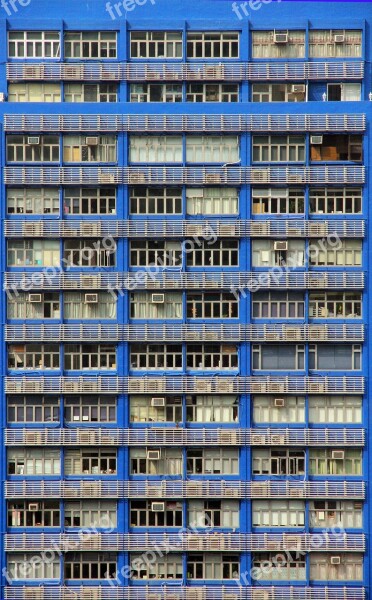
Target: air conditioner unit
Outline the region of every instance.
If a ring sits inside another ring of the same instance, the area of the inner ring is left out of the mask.
[[[323,142],[323,136],[321,135],[311,135],[310,138],[310,143],[313,145],[321,145]]]
[[[81,275],[81,286],[84,288],[94,288],[92,289],[99,287],[98,283],[98,279],[96,276],[86,275]]]
[[[38,511],[40,507],[39,504],[40,503],[29,503],[28,505],[28,509],[30,512],[34,512]]]
[[[152,502],[151,505],[151,510],[154,512],[164,512],[165,510],[165,503],[163,502]]]
[[[288,43],[288,33],[278,33],[274,32],[274,43],[279,44],[284,44]]]
[[[332,458],[332,459],[337,460],[344,460],[345,453],[344,450],[333,450],[331,454]]]
[[[220,236],[233,237],[236,235],[236,229],[235,225],[220,225],[219,230],[219,232],[218,232]]]
[[[274,444],[278,445],[282,445],[286,443],[284,435],[272,435],[271,438],[271,443]]]
[[[79,591],[80,596],[80,600],[101,600],[102,598],[101,592],[100,588],[96,588],[84,589],[84,588]],[[104,557],[102,563],[105,559]]]
[[[152,398],[151,399],[151,406],[154,407],[164,407],[165,405],[165,397],[154,397]]]
[[[1,92],[0,93],[0,102],[4,102],[6,98],[5,93]]]
[[[25,433],[25,444],[38,445],[42,445],[42,434],[38,432],[31,432],[29,431]]]
[[[85,138],[85,144],[89,146],[95,146],[99,144],[99,137],[95,136],[94,137],[90,136]]]
[[[301,174],[290,174],[292,173],[288,174],[287,179],[288,183],[303,183],[302,176]]]
[[[42,301],[42,294],[30,293],[28,296],[28,302],[31,303],[41,303]]]
[[[221,175],[219,174],[206,174],[205,177],[205,183],[208,184],[220,184],[221,182]]]
[[[251,441],[252,445],[258,445],[265,444],[266,440],[265,441],[265,436],[261,435],[252,435]]]
[[[24,66],[23,69],[23,75],[24,79],[39,79],[43,77],[43,69],[39,66]]]
[[[274,244],[274,250],[277,251],[287,251],[288,249],[288,242],[286,241],[275,241]]]
[[[99,235],[99,227],[100,223],[96,223],[82,222],[80,228],[80,232],[83,237],[90,237],[95,235]]]
[[[290,549],[297,550],[301,549],[301,537],[299,536],[287,535],[285,534],[283,542],[283,546],[284,545],[286,549]]]
[[[210,382],[201,380],[197,380],[195,384],[195,391],[198,392],[211,392],[212,390],[212,386]]]
[[[302,497],[305,495],[304,490],[303,488],[290,488],[289,491],[289,495],[293,497]]]
[[[84,303],[87,304],[94,304],[98,303],[98,294],[96,293],[88,293],[84,295]]]
[[[252,600],[269,600],[270,596],[270,591],[262,589],[254,589],[253,587],[252,592]]]
[[[304,84],[296,84],[292,85],[292,89],[291,87],[293,93],[305,93],[306,91],[306,85]]]
[[[284,329],[284,336],[286,340],[301,340],[302,336],[301,333],[302,335],[301,329],[297,327],[290,327],[286,326]]]
[[[331,556],[330,559],[330,563],[333,565],[340,565],[341,563],[341,557],[339,556]]]
[[[23,596],[22,596],[24,600],[44,600],[44,591],[42,588],[32,587],[30,588],[24,588],[23,591]]]
[[[257,236],[268,235],[269,233],[269,224],[270,223],[266,222],[256,221],[258,222],[251,222],[250,227],[250,234],[252,237]]]
[[[165,300],[165,295],[160,293],[152,293],[151,296],[151,303],[156,304],[164,304]]]
[[[30,145],[39,145],[40,143],[40,137],[36,136],[29,136],[31,137],[27,137],[27,144]]]
[[[266,169],[252,169],[250,173],[250,183],[267,183],[269,180],[269,171]]]
[[[147,452],[147,459],[150,460],[156,460],[154,461],[160,460],[161,454],[160,450],[150,450],[148,451]]]
[[[345,35],[343,34],[335,34],[333,38],[333,41],[336,43],[344,43],[345,41]]]
[[[279,408],[283,408],[285,405],[285,399],[283,398],[275,398],[274,401],[274,407]]]

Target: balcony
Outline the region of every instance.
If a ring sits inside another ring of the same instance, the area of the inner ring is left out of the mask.
[[[159,184],[174,185],[221,185],[268,184],[363,184],[365,180],[365,168],[361,166],[311,166],[229,167],[150,167],[143,166],[139,167],[94,167],[90,166],[72,167],[9,166],[4,168],[4,183],[8,185],[97,185],[108,184],[141,185]]]
[[[101,428],[67,429],[44,428],[32,429],[5,429],[5,445],[10,446],[102,446],[114,445],[119,446],[201,446],[205,445],[220,446],[265,446],[270,445],[281,446],[355,446],[360,447],[365,445],[365,430],[360,428],[354,429],[343,428],[335,429],[226,429],[202,429],[160,428],[140,429],[105,429]]]
[[[166,238],[210,235],[212,231],[220,238],[243,237],[266,238],[266,237],[315,238],[334,234],[342,238],[363,238],[365,234],[365,221],[360,219],[340,220],[315,220],[307,221],[298,219],[288,220],[274,218],[270,220],[270,215],[265,215],[266,220],[257,220],[207,219],[202,221],[170,220],[94,220],[90,221],[72,220],[6,220],[4,224],[5,236],[11,238],[27,237],[48,238],[83,238],[95,236],[100,237],[129,238]]]
[[[269,341],[283,342],[292,341],[331,341],[336,342],[364,341],[364,326],[360,324],[324,324],[296,325],[280,324],[244,325],[214,324],[208,325],[202,324],[198,325],[170,323],[166,324],[138,324],[132,325],[80,323],[76,324],[30,324],[5,325],[5,340],[11,342],[61,341],[65,342],[72,341],[107,341],[124,342],[147,341],[153,342],[214,341],[252,342]]]
[[[85,394],[96,393],[137,394],[162,393],[175,394],[186,393],[190,394],[225,393],[253,393],[257,394],[268,393],[302,394],[306,393],[317,394],[338,394],[342,393],[359,394],[364,393],[365,381],[363,377],[352,376],[320,377],[293,376],[231,377],[214,376],[210,377],[176,376],[150,377],[146,376],[140,377],[104,377],[100,376],[74,377],[49,377],[31,376],[5,377],[5,392],[9,394],[21,394],[28,393],[32,394],[53,393]]]
[[[364,500],[366,491],[365,483],[361,481],[267,481],[253,482],[231,481],[184,481],[180,480],[144,481],[93,481],[89,480],[51,481],[22,481],[5,482],[5,496],[10,499],[21,498],[49,499],[56,498],[70,499],[83,498],[179,498],[207,498],[211,499],[232,498],[303,498]]]
[[[366,124],[365,115],[341,114],[306,114],[295,115],[291,114],[271,115],[238,114],[234,115],[205,115],[163,115],[76,115],[70,114],[50,115],[4,115],[4,131],[9,132],[50,132],[54,133],[59,132],[143,132],[153,133],[186,132],[198,133],[213,132],[295,132],[365,132]]]

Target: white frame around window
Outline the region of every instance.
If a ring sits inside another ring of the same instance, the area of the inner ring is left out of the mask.
[[[327,101],[361,101],[361,83],[349,83],[343,82],[341,83],[327,83]]]
[[[183,579],[183,561],[182,554],[169,553],[167,554],[162,553],[161,557],[156,555],[155,560],[147,561],[144,553],[130,553],[131,575],[131,579],[149,580],[160,579],[158,580],[177,579]]]
[[[362,424],[362,413],[363,403],[362,396],[347,396],[345,395],[320,396],[309,396],[308,402],[309,408],[309,423],[320,424]]]
[[[305,58],[305,30],[285,30],[281,29],[279,30],[271,31],[267,30],[265,31],[257,30],[251,32],[252,46],[252,58],[256,59],[279,58]],[[287,43],[275,43],[275,37],[278,34],[287,35]]]
[[[312,239],[309,248],[309,266],[342,267],[360,267],[362,264],[362,239],[345,238],[347,239],[337,239],[337,246],[326,239]]]
[[[132,163],[169,163],[182,162],[183,156],[182,135],[141,135],[130,135],[129,140],[129,161]]]
[[[362,475],[362,449],[346,448],[337,448],[337,450],[344,453],[344,458],[342,459],[333,458],[334,449],[330,448],[311,448],[309,452],[309,474],[312,475],[343,476],[354,475]]]
[[[186,188],[186,204],[187,214],[192,215],[237,215],[239,211],[239,191],[237,188],[225,187],[216,188],[210,187],[205,188]]]
[[[60,558],[57,554],[50,560],[46,561],[43,553],[27,552],[29,553],[23,553],[7,554],[7,574],[11,581],[32,580],[41,580],[43,585],[45,581],[52,579],[55,580],[59,580],[61,569]]]
[[[252,527],[283,527],[290,528],[305,527],[305,502],[300,500],[272,500],[261,499],[252,501]]]
[[[24,320],[39,319],[60,319],[60,301],[59,292],[42,292],[39,294],[41,298],[41,302],[30,302],[30,292],[22,292],[18,295],[9,295],[7,299],[7,315],[8,319],[20,319]]]
[[[64,348],[64,370],[84,370],[116,370],[117,364],[117,349],[115,344],[105,343],[98,343],[94,344],[84,343],[80,344],[77,343],[73,344],[66,344]]]
[[[304,370],[305,350],[305,346],[302,344],[292,344],[288,343],[284,346],[279,344],[253,344],[251,352],[252,354],[252,369],[259,370],[279,371],[296,370]]]
[[[70,239],[65,240],[64,245],[63,259],[66,266],[69,267],[113,267],[116,263],[116,246],[104,244],[105,239],[91,239],[93,238],[79,239]]]
[[[95,396],[89,395],[88,397],[84,396],[65,396],[64,401],[64,419],[66,423],[117,423],[117,397],[107,395]]]
[[[188,319],[235,319],[239,317],[239,301],[234,294],[227,292],[187,292],[187,305],[186,307]]]
[[[29,500],[21,501],[23,500],[8,501],[7,505],[8,527],[36,528],[60,527],[60,503],[58,499],[56,500],[48,500],[37,502],[30,502]],[[35,505],[36,504],[37,510],[35,510]]]
[[[187,578],[191,580],[238,580],[240,575],[240,555],[236,554],[208,553],[200,553],[202,554],[189,553],[187,557]]]
[[[201,59],[205,58],[220,59],[235,59],[239,58],[239,53],[240,31],[187,31],[187,59]]]
[[[239,368],[239,352],[237,344],[203,343],[197,344],[188,344],[187,349],[187,354],[186,358],[187,364],[187,370],[235,370]]]
[[[306,581],[306,557],[303,555],[297,555],[296,551],[285,553],[261,552],[252,554],[252,576],[253,580],[264,581],[278,580],[293,581]],[[280,556],[280,563],[275,557]]]
[[[214,241],[198,240],[198,245],[194,245],[187,254],[187,267],[234,267],[239,266],[239,240],[233,239],[218,239]]]
[[[9,58],[28,59],[35,59],[39,58],[48,59],[60,58],[60,31],[8,31],[8,54]]]
[[[118,102],[118,95],[119,91],[117,83],[106,83],[101,82],[97,83],[92,82],[80,83],[70,83],[64,82],[64,102],[74,103],[75,102]]]
[[[60,208],[59,189],[51,187],[53,188],[7,188],[7,214],[60,214]]]
[[[186,101],[195,103],[216,102],[239,102],[239,83],[212,83],[196,82],[194,83],[188,83],[186,91]]]
[[[343,501],[337,500],[314,500],[309,502],[309,523],[311,528],[333,528],[337,527],[348,528],[354,528],[362,529],[363,525],[363,502],[350,500]]]
[[[28,82],[23,82],[21,83],[9,83],[8,88],[8,94],[7,96],[8,102],[61,102],[62,97],[61,92],[61,87],[60,83],[52,83],[40,82],[36,83]]]
[[[235,395],[219,395],[214,396],[204,395],[186,395],[186,421],[197,423],[209,423],[213,422],[222,423],[235,423],[239,422],[239,397]]]
[[[7,135],[6,141],[7,149],[7,163],[30,162],[59,162],[60,158],[60,139],[59,135],[44,135],[38,136],[16,135]],[[38,140],[37,144],[30,143],[30,137],[34,137]]]
[[[164,510],[158,511],[152,510],[152,503],[159,503],[159,499],[149,500],[136,500],[132,499],[130,503],[129,513],[130,517],[130,527],[144,527],[148,528],[157,527],[177,527],[181,528],[183,525],[183,518],[182,501],[164,501]]]
[[[182,31],[148,31],[130,31],[130,59],[181,59],[183,56],[182,41]]]
[[[42,396],[32,395],[28,396],[18,395],[7,395],[7,419],[8,423],[57,423],[60,419],[60,401],[59,397],[50,395]]]
[[[130,293],[130,319],[153,319],[157,320],[174,319],[182,319],[183,313],[183,307],[182,292],[166,292],[161,294],[163,297],[163,302],[154,302],[153,300],[154,292],[134,292]]]
[[[228,447],[189,448],[186,449],[186,467],[188,475],[239,475],[239,449]]]
[[[99,580],[116,579],[117,569],[117,557],[116,553],[102,552],[104,553],[88,552],[74,552],[72,553],[66,553],[64,563],[64,578],[67,580]]]
[[[129,98],[131,103],[136,102],[142,103],[155,102],[169,102],[173,103],[178,102],[182,102],[183,98],[183,92],[182,83],[131,83],[129,90]]]
[[[310,292],[309,297],[309,318],[317,319],[322,318],[341,318],[346,319],[354,318],[360,319],[362,316],[362,302],[363,298],[361,292],[340,292],[322,291],[320,292]]]
[[[157,265],[161,267],[180,267],[182,263],[182,247],[181,242],[173,240],[149,239],[151,240],[130,241],[130,267],[139,267]]]
[[[333,551],[332,553],[314,552],[310,552],[310,576],[311,580],[327,581],[327,583],[339,581],[363,581],[363,571],[364,557],[362,553],[349,552],[343,553]],[[331,555],[335,555],[340,556],[340,563],[335,565],[331,563]]]
[[[138,448],[130,448],[130,471],[131,475],[174,475],[181,476],[183,467],[183,457],[182,448],[161,447],[161,448],[140,447]],[[158,455],[159,459],[153,459],[148,455],[152,451]]]
[[[188,527],[195,529],[205,527],[218,528],[220,527],[232,529],[238,529],[240,521],[240,504],[238,500],[218,500],[213,499],[199,500],[190,500],[187,505],[187,519]]]
[[[309,29],[309,58],[356,58],[362,56],[362,30],[334,29]],[[344,42],[336,41],[334,36],[344,36]]]
[[[255,475],[261,475],[280,476],[305,475],[305,449],[269,447],[264,448],[256,448],[252,450],[252,473]]]
[[[159,188],[155,187],[131,187],[129,192],[130,200],[130,214],[149,215],[182,214],[182,188],[170,187]]]
[[[311,214],[360,214],[362,211],[362,203],[363,193],[362,188],[348,188],[310,188],[309,195],[309,208]]]
[[[305,193],[303,188],[252,188],[252,214],[304,214],[305,197]]]
[[[306,152],[306,141],[304,135],[252,135],[252,162],[255,163],[269,162],[273,163],[284,162],[289,162],[304,163]]]
[[[252,260],[252,267],[272,267],[276,266],[281,267],[287,265],[291,267],[303,267],[305,259],[305,243],[304,239],[286,239],[287,250],[275,250],[276,239],[253,239],[251,244]]]
[[[64,318],[67,319],[91,320],[112,319],[116,319],[117,315],[117,297],[106,291],[95,291],[97,302],[86,302],[87,292],[75,292],[65,291],[63,296]]]
[[[182,421],[182,412],[183,408],[182,403],[182,396],[172,396],[168,395],[164,396],[131,395],[129,398],[130,414],[130,422],[152,422],[162,423],[167,422],[178,423]]]
[[[235,135],[186,135],[186,162],[191,163],[238,163],[240,158],[240,137]]]
[[[130,345],[130,368],[136,370],[180,370],[183,368],[183,364],[182,344],[153,344],[139,343]]]
[[[37,476],[48,475],[60,475],[61,471],[61,458],[59,449],[45,448],[24,448],[9,448],[7,452],[7,471],[9,475]]]
[[[117,58],[117,32],[113,31],[103,31],[66,31],[64,34],[64,53],[66,59],[89,59],[93,60],[109,59],[113,59]]]
[[[117,161],[117,136],[108,134],[106,135],[95,136],[77,135],[67,135],[63,137],[63,159],[64,163],[88,162],[98,162],[113,163]],[[93,145],[85,143],[88,137],[96,137],[98,143]]]
[[[309,344],[309,369],[320,370],[338,370],[342,371],[353,370],[360,370],[362,361],[362,344],[336,344],[332,345],[328,344]],[[325,352],[329,352],[329,359],[330,361],[333,357],[334,363],[331,368],[327,362],[326,363]],[[338,356],[340,362],[337,364]],[[348,364],[345,363],[347,359]]]
[[[116,204],[117,188],[73,188],[65,188],[63,194],[64,213],[66,214],[99,215],[116,214]]]
[[[96,529],[102,529],[109,530],[117,528],[117,502],[113,500],[95,500],[86,499],[79,501],[66,501],[64,505],[65,527],[77,527],[82,528],[86,527]]]
[[[269,291],[265,292],[259,291],[251,295],[252,315],[252,319],[304,319],[305,311],[305,300],[303,292],[290,291],[286,292]]]
[[[251,401],[252,407],[252,414],[253,422],[258,424],[265,423],[280,423],[284,424],[291,423],[305,423],[305,396],[294,396],[284,395],[279,392],[275,395],[257,395],[253,396]],[[275,402],[277,399],[284,402]]]
[[[60,349],[58,343],[20,343],[18,344],[10,344],[8,347],[8,368],[18,370],[60,369]]]
[[[261,82],[252,84],[252,102],[305,102],[307,94],[306,88],[306,84],[300,83],[265,83]],[[298,89],[302,89],[302,85],[304,87],[304,91],[297,91]]]
[[[93,448],[67,449],[65,452],[64,470],[66,475],[105,475],[103,476],[114,475],[117,473],[117,450],[112,448],[106,448],[102,447],[98,448],[94,447]]]

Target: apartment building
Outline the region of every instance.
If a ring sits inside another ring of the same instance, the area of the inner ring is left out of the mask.
[[[371,102],[372,12],[370,3],[271,2],[254,9],[224,0],[180,1],[136,4],[124,14],[118,3],[34,0],[27,6],[9,3],[1,7],[0,77],[2,253],[2,357],[1,466],[4,483],[0,512],[4,534],[1,555],[3,598],[10,600],[361,600],[367,597],[372,561],[366,547],[372,518],[366,485],[371,471],[368,441],[370,350],[365,330],[370,312],[368,218]]]

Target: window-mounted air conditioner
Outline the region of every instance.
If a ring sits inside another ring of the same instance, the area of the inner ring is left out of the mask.
[[[87,304],[94,304],[98,303],[98,294],[96,293],[86,293],[84,296],[84,303]]]
[[[279,251],[287,251],[288,249],[288,242],[286,241],[275,241],[274,244],[274,250]]]
[[[154,512],[164,512],[165,510],[165,503],[163,502],[152,502],[151,505],[151,510]]]
[[[340,565],[341,563],[341,557],[339,556],[331,556],[330,559],[330,563],[333,565]]]
[[[41,303],[42,301],[42,295],[37,293],[30,293],[28,296],[28,302],[31,303]]]
[[[164,407],[165,405],[165,397],[154,397],[152,398],[151,399],[151,406],[154,407]]]
[[[99,138],[96,136],[89,136],[85,138],[85,144],[89,146],[95,146],[99,144]]]
[[[27,144],[30,145],[39,145],[40,143],[40,137],[36,136],[31,136],[27,137]]]
[[[343,34],[335,34],[333,37],[333,41],[336,43],[344,43],[345,41],[345,35]]]
[[[285,405],[285,399],[283,398],[275,398],[274,401],[274,407],[279,408],[283,408]]]
[[[165,295],[160,293],[152,293],[151,298],[151,303],[156,304],[164,304],[165,300]]]
[[[337,460],[344,460],[345,453],[344,450],[333,450],[332,453],[332,459]]]
[[[274,35],[274,43],[279,44],[284,44],[288,43],[288,33],[279,33],[275,32]]]
[[[311,135],[310,138],[310,143],[313,145],[321,145],[323,142],[323,136],[321,135]]]
[[[147,459],[150,460],[160,460],[160,456],[161,456],[160,450],[151,450],[147,451]]]
[[[28,506],[28,510],[32,512],[34,512],[38,511],[40,507],[39,508],[39,503],[29,503]]]
[[[306,85],[304,84],[293,84],[291,89],[293,93],[305,93],[306,91]]]

